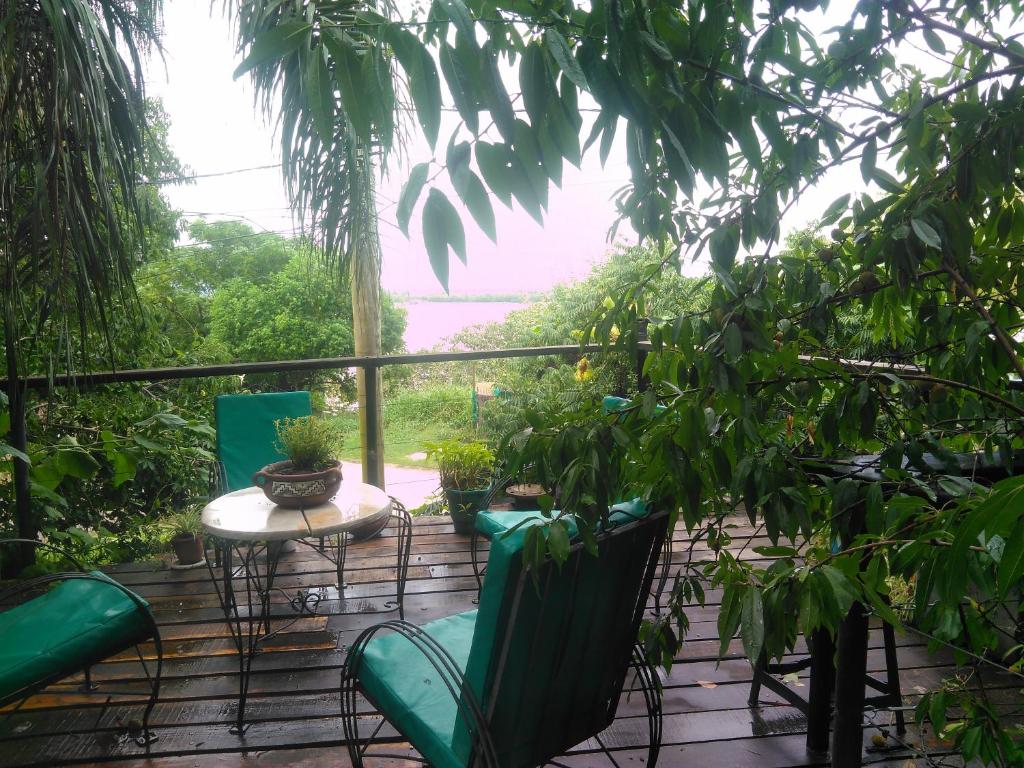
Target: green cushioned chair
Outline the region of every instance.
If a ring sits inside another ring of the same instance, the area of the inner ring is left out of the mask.
[[[308,391],[221,395],[215,398],[216,445],[220,466],[221,494],[251,486],[253,474],[268,464],[288,458],[278,450],[275,426],[275,420],[308,416],[312,414],[311,396]]]
[[[523,511],[519,510],[494,510],[486,509],[477,514],[474,530],[471,541],[471,562],[478,589],[482,588],[482,577],[484,572],[479,566],[479,539],[483,538],[489,541],[528,521],[543,521],[545,518],[540,510]],[[666,537],[663,549],[654,595],[656,613],[660,613],[662,597],[670,574],[673,550],[671,537]],[[629,519],[638,519],[646,514],[646,507],[640,497],[630,501],[617,503],[611,507],[611,521],[620,523]],[[570,521],[571,531],[575,533]]]
[[[667,529],[667,513],[617,514],[608,528],[597,535],[598,557],[588,554],[580,542],[574,542],[567,561],[560,566],[547,559],[534,574],[523,567],[522,549],[527,527],[541,523],[530,519],[517,531],[494,538],[478,609],[417,626],[399,620],[365,630],[352,645],[342,671],[342,704],[344,733],[353,766],[360,766],[369,741],[360,741],[356,694],[362,693],[434,768],[525,768],[543,764],[604,730],[612,723],[630,671],[634,672],[648,710],[648,767],[657,764],[661,729],[660,690],[635,641]]]
[[[74,572],[50,574],[15,584],[0,594],[0,605],[15,604],[0,614],[0,706],[23,701],[48,686],[82,670],[86,679],[84,690],[95,691],[89,669],[96,663],[149,640],[154,642],[157,655],[155,674],[151,676],[147,666],[146,676],[150,683],[150,691],[136,742],[146,746],[156,738],[149,729],[149,718],[158,697],[162,667],[162,649],[159,631],[147,602],[136,594],[99,571],[87,572]],[[25,545],[60,551],[41,542],[9,538],[0,543]],[[80,568],[74,560],[60,552],[71,562]]]

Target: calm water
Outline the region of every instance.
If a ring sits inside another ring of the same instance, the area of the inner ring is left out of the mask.
[[[410,301],[399,304],[407,310],[407,326],[404,336],[406,348],[410,352],[417,352],[427,350],[464,328],[474,325],[502,321],[510,312],[527,306],[527,304],[514,302],[456,302]]]

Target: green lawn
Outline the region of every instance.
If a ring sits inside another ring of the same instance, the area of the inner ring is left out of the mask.
[[[471,389],[467,387],[436,386],[418,390],[409,390],[384,398],[384,459],[386,463],[411,467],[436,467],[433,461],[410,458],[411,454],[424,452],[427,443],[468,433],[472,430],[471,405]],[[361,461],[358,413],[342,413],[333,417],[340,426],[346,439],[340,457],[348,461]]]

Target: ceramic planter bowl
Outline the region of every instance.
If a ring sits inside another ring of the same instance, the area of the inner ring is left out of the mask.
[[[335,460],[330,467],[316,471],[294,471],[290,459],[268,465],[254,474],[252,479],[254,484],[261,488],[268,499],[282,507],[291,508],[307,508],[327,503],[338,492],[342,479],[341,463]]]

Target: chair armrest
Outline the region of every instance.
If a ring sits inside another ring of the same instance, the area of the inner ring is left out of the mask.
[[[0,546],[17,544],[34,546],[38,548],[48,550],[59,554],[66,559],[81,572],[85,572],[85,569],[80,562],[63,549],[51,544],[34,539],[14,538],[7,538],[5,539],[0,539]]]
[[[342,669],[343,692],[346,684],[352,685],[356,681],[365,646],[380,630],[390,630],[405,637],[431,664],[438,672],[462,714],[471,725],[474,743],[478,745],[483,768],[499,768],[499,764],[486,719],[479,703],[469,687],[459,667],[451,656],[434,638],[417,626],[405,621],[397,620],[378,624],[363,631],[351,646]],[[346,704],[346,698],[343,694],[343,710]]]

